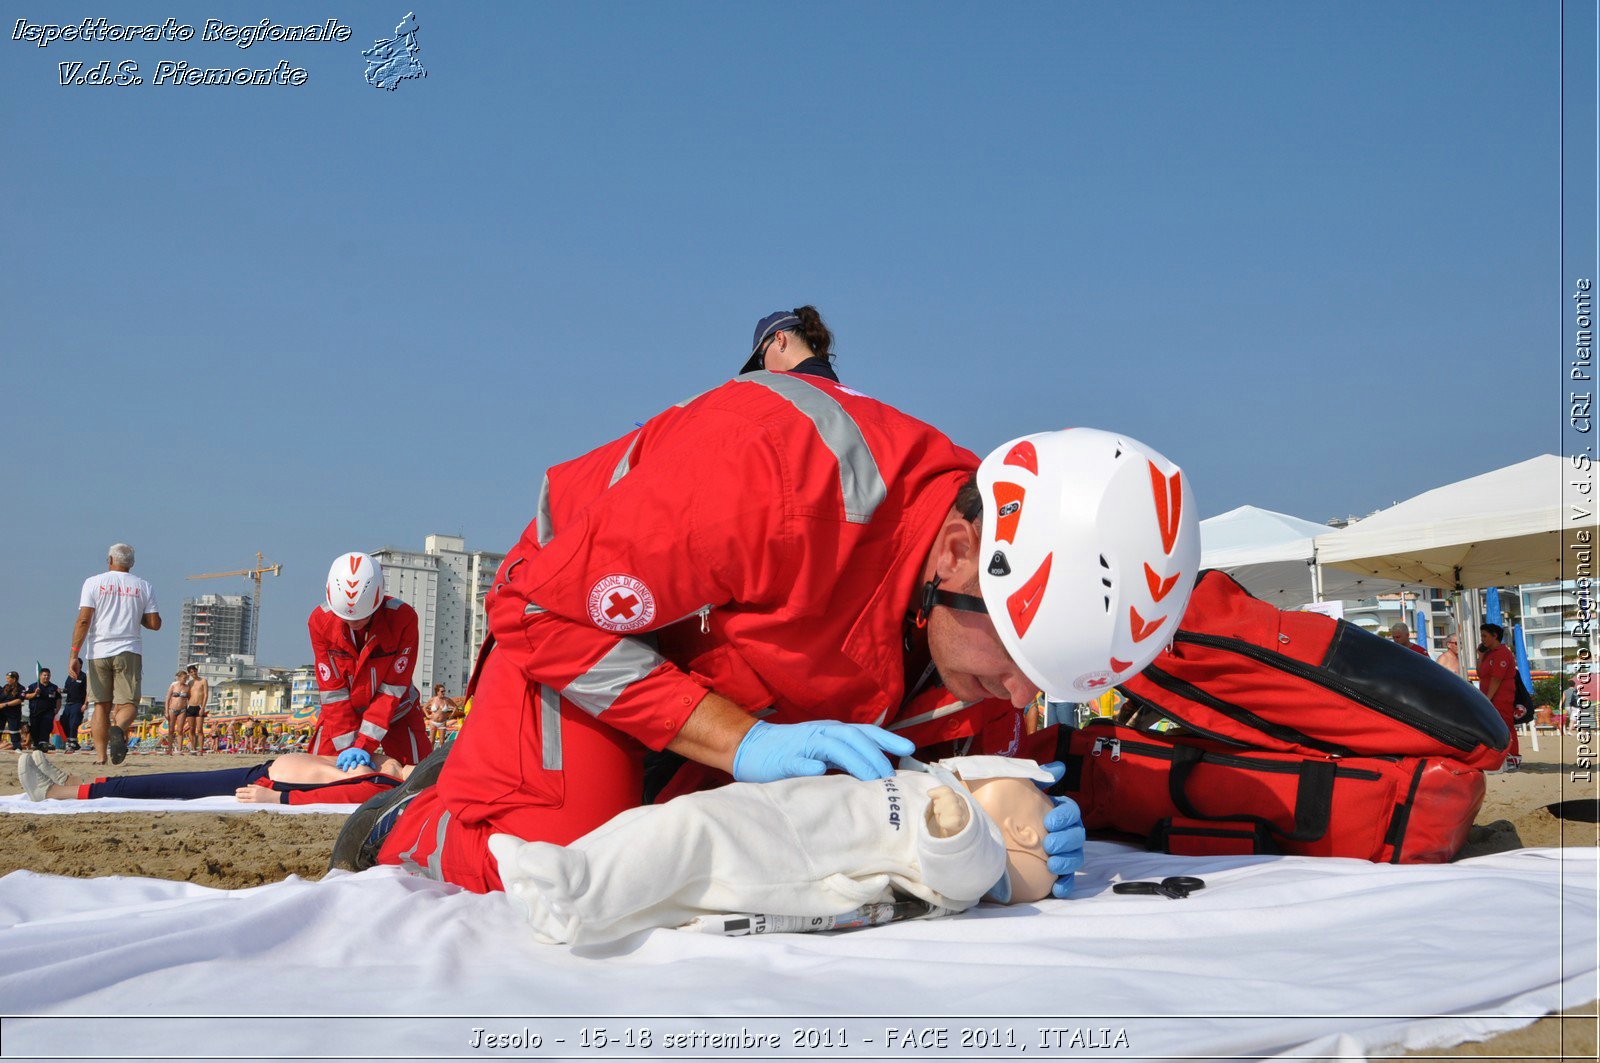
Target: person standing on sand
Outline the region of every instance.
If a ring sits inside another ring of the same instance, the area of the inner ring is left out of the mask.
[[[1515,714],[1515,675],[1517,668],[1515,657],[1511,650],[1503,645],[1504,629],[1501,625],[1486,623],[1480,626],[1479,689],[1490,701],[1509,729],[1511,737],[1504,766],[1506,770],[1517,770],[1521,761]]]
[[[10,737],[13,751],[22,751],[23,747],[21,736],[21,719],[23,702],[23,690],[18,672],[12,671],[7,673],[5,683],[0,686],[0,732]]]
[[[34,749],[47,752],[50,747],[50,735],[60,703],[61,691],[51,680],[51,670],[41,667],[36,683],[27,687],[22,696],[29,703],[28,720],[29,744]]]
[[[63,732],[66,751],[76,753],[80,748],[78,737],[82,722],[87,693],[87,681],[84,671],[83,659],[74,656],[69,663],[69,671],[63,683],[63,702],[59,720]]]
[[[204,724],[208,714],[209,696],[209,681],[198,672],[197,666],[191,665],[189,669],[191,679],[189,687],[189,700],[185,713],[187,726],[194,739],[195,754],[204,753]]]
[[[189,675],[186,671],[180,670],[175,675],[174,681],[169,685],[164,708],[168,734],[167,755],[174,755],[181,740],[184,714],[187,707]]]
[[[92,650],[88,659],[90,695],[95,705],[91,727],[98,764],[123,762],[127,754],[126,728],[133,722],[140,697],[142,676],[142,629],[160,631],[161,621],[154,592],[149,582],[130,574],[136,557],[132,546],[120,542],[109,547],[106,571],[85,580],[80,596],[79,611],[72,638],[71,657],[77,657],[87,637],[92,636]]]

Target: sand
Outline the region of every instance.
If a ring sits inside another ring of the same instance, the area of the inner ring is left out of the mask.
[[[319,815],[181,813],[45,816],[0,813],[0,875],[19,869],[81,877],[122,874],[175,879],[224,888],[247,888],[293,875],[320,878],[344,817]],[[1546,808],[1562,801],[1600,798],[1600,775],[1596,771],[1596,743],[1543,732],[1537,753],[1524,737],[1522,770],[1489,776],[1486,799],[1462,857],[1526,847],[1600,846],[1600,825],[1559,819]],[[1526,1028],[1482,1042],[1409,1055],[1505,1059],[1596,1060],[1598,1026],[1594,1001],[1571,1001],[1563,1015],[1546,1017]],[[123,774],[245,766],[267,758],[249,755],[166,756],[133,755],[114,772]],[[17,793],[16,756],[0,753],[0,793]],[[57,761],[69,772],[92,772],[89,755],[76,754]],[[1492,962],[1492,941],[1485,940],[1486,961]]]

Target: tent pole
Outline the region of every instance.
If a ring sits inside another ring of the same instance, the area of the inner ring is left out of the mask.
[[[1323,590],[1321,574],[1315,545],[1313,542],[1313,551],[1312,556],[1308,563],[1311,569],[1313,601],[1320,604],[1323,600]]]
[[[1467,604],[1460,578],[1460,569],[1458,565],[1454,570],[1455,584],[1452,594],[1453,600],[1452,611],[1454,615],[1459,651],[1457,655],[1457,672],[1465,681],[1468,677],[1467,658]]]

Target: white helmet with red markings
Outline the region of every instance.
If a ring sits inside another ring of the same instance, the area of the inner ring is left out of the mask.
[[[1097,430],[1080,428],[1032,434],[1000,446],[981,463],[977,478],[983,501],[980,583],[989,613],[1012,660],[1053,700],[1085,701],[1139,673],[1171,642],[1195,582],[1201,553],[1198,515],[1186,475],[1159,452],[1131,438]]]
[[[383,582],[381,566],[375,559],[363,553],[354,552],[341,555],[333,563],[329,571],[326,586],[326,606],[336,615],[348,622],[360,621],[370,616],[381,604],[383,597]]]

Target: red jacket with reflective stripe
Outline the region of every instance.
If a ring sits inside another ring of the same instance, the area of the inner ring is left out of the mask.
[[[317,727],[331,737],[335,749],[341,752],[352,745],[370,753],[376,751],[392,723],[417,703],[411,687],[418,646],[418,619],[414,608],[397,598],[386,595],[364,632],[364,642],[358,649],[346,622],[320,604],[308,617],[308,630],[314,656],[321,703]]]
[[[554,688],[589,713],[655,749],[668,745],[709,688],[776,723],[819,719],[891,723],[906,696],[903,624],[938,528],[979,460],[934,429],[880,402],[819,378],[759,372],[738,379],[653,419],[635,432],[548,471],[537,517],[504,561],[488,603],[491,632],[517,658],[527,679]],[[1013,708],[991,699],[918,727],[918,738],[933,740],[974,733]]]

